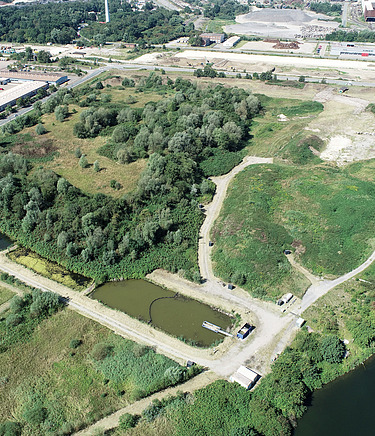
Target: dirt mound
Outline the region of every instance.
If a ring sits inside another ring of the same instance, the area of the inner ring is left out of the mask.
[[[254,21],[272,23],[291,23],[291,22],[295,24],[300,23],[306,23],[310,22],[314,20],[314,18],[301,10],[297,9],[264,9],[252,12],[243,16],[244,21]]]

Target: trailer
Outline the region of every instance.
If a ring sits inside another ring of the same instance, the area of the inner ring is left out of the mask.
[[[247,323],[245,323],[241,329],[237,332],[237,338],[241,339],[245,339],[254,328],[255,327]]]
[[[293,298],[293,294],[291,293],[286,293],[288,294],[284,294],[277,302],[278,305],[280,306],[284,304],[286,304]]]

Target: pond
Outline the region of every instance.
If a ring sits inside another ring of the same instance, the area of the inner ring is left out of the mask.
[[[201,347],[208,347],[217,341],[223,339],[222,335],[213,332],[202,327],[202,321],[208,321],[225,329],[231,326],[232,322],[231,317],[214,309],[207,305],[175,293],[143,280],[126,280],[128,281],[106,283],[93,292],[91,296],[112,308],[120,310],[135,318],[147,322],[151,321],[152,325],[174,336]]]
[[[13,244],[12,240],[2,233],[0,231],[0,251],[2,251],[6,249]]]
[[[374,409],[374,403],[373,394],[375,390],[375,358],[373,357],[349,373],[328,384],[324,387],[313,394],[312,401],[312,405],[298,423],[294,436],[352,436],[356,435],[367,436],[374,434],[374,425],[373,421]]]

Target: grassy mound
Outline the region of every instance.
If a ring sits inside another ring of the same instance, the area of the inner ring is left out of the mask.
[[[214,227],[212,236],[215,241],[213,257],[216,273],[225,280],[239,279],[245,287],[257,296],[274,297],[288,290],[296,294],[301,293],[301,283],[283,253],[283,249],[292,249],[295,253],[298,261],[317,275],[340,275],[358,266],[372,251],[370,244],[374,233],[375,191],[374,183],[351,176],[348,171],[327,167],[313,167],[307,171],[293,166],[273,165],[275,166],[249,167],[239,174],[229,188],[222,212]]]

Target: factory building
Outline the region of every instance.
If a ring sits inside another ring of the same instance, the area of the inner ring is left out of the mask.
[[[365,20],[366,21],[375,21],[375,1],[362,0],[362,8]]]
[[[225,38],[225,35],[222,33],[204,33],[199,36],[203,39],[204,43],[205,47],[206,46],[212,43],[220,43],[224,42]]]
[[[20,71],[16,72],[12,72],[4,69],[5,70],[0,70],[0,77],[8,78],[12,81],[37,81],[46,82],[50,84],[59,85],[69,80],[67,76],[55,73],[44,73]]]
[[[48,89],[49,85],[48,83],[40,81],[36,81],[34,82],[27,82],[21,83],[16,86],[4,91],[1,91],[0,96],[0,111],[4,110],[8,106],[14,106],[19,98],[24,98],[31,97],[37,94],[38,90],[43,88],[44,89]]]

